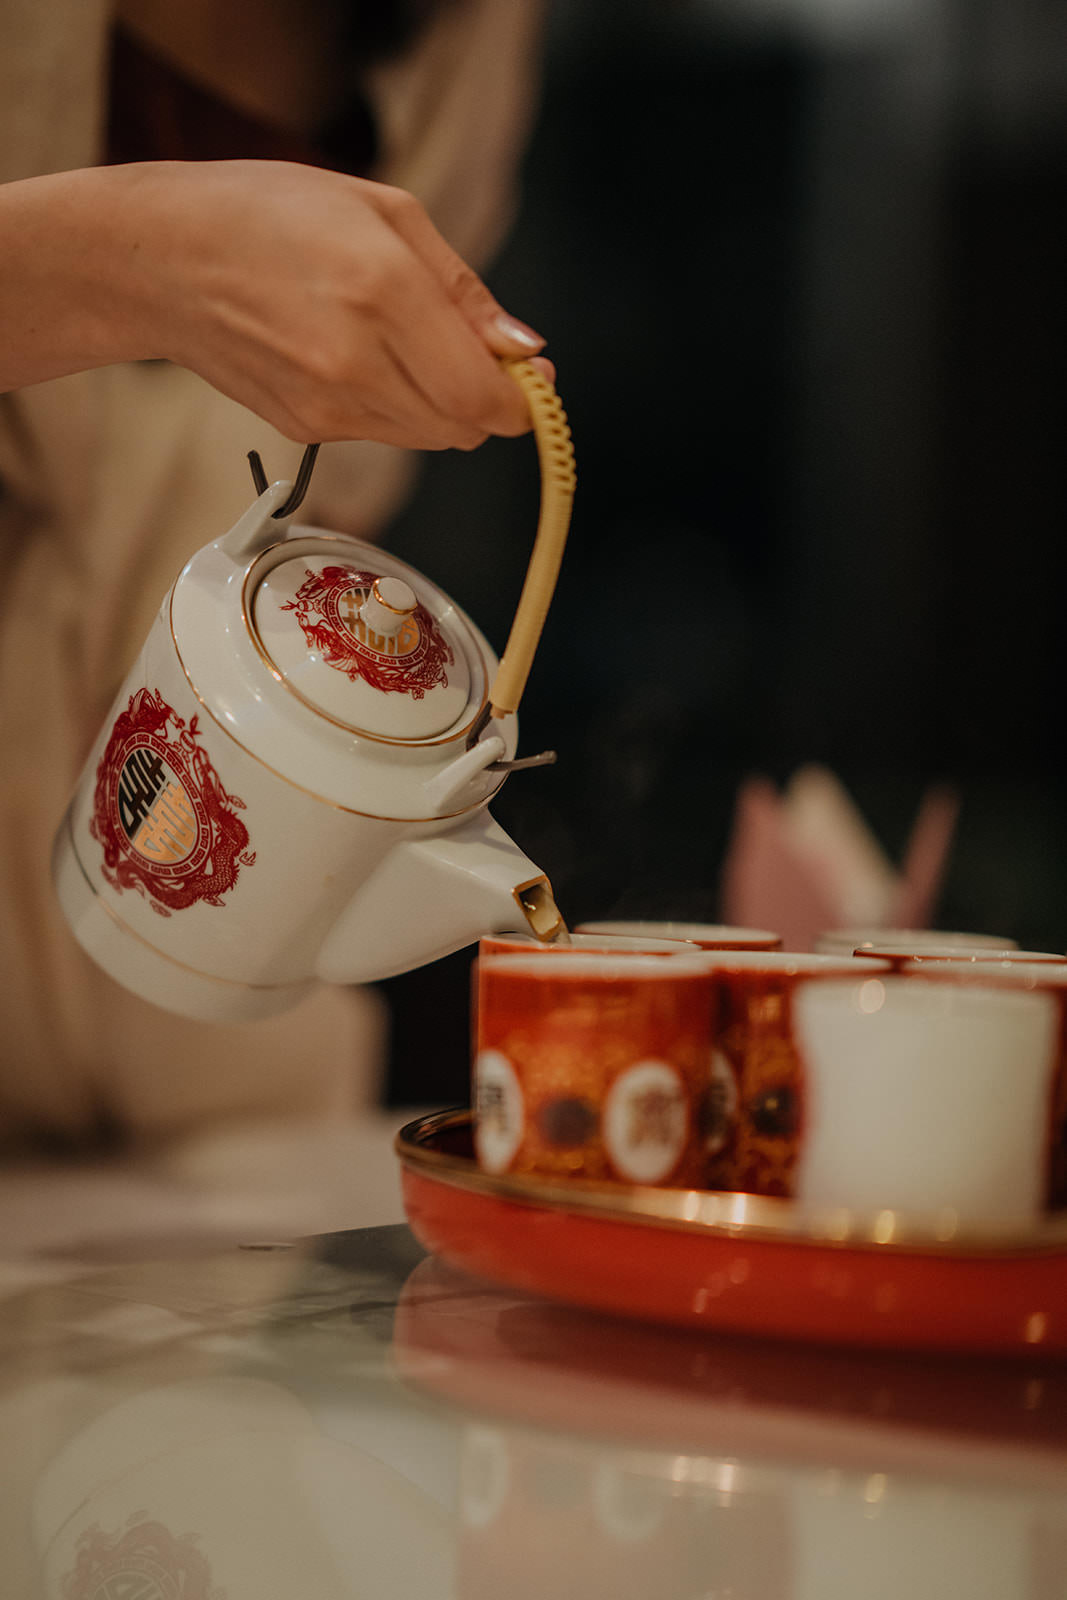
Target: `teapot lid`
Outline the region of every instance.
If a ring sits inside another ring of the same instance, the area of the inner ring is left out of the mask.
[[[431,739],[453,727],[467,709],[472,697],[471,664],[480,654],[460,614],[444,594],[399,561],[364,547],[354,559],[344,559],[339,552],[310,553],[274,564],[257,585],[249,609],[252,630],[273,670],[312,708],[357,733],[403,742]]]

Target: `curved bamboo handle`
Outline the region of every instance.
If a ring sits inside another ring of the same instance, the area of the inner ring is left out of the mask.
[[[576,478],[573,447],[567,419],[553,385],[529,362],[506,362],[503,367],[524,392],[531,412],[541,471],[541,503],[537,532],[521,595],[506,645],[490,693],[491,715],[499,718],[518,708],[553,595],[568,533]]]

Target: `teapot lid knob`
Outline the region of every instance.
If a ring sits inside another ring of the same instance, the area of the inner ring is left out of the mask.
[[[360,618],[372,633],[389,638],[395,636],[418,607],[418,599],[412,588],[400,578],[393,576],[382,576],[375,579],[371,591],[359,612]]]

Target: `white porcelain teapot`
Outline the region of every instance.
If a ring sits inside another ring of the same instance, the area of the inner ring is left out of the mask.
[[[309,450],[304,484],[275,483],[264,490],[234,528],[193,556],[172,587],[96,741],[56,840],[53,869],[59,900],[81,946],[118,982],[162,1007],[209,1020],[245,1020],[286,1008],[316,980],[348,984],[382,979],[448,954],[493,929],[522,928],[551,940],[562,928],[548,880],[493,821],[486,807],[516,763],[517,717],[496,698],[496,657],[476,625],[431,581],[379,548],[291,521],[314,457]]]

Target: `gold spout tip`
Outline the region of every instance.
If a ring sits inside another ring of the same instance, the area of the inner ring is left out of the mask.
[[[557,942],[566,930],[564,920],[555,902],[550,883],[544,876],[515,887],[513,894],[530,930],[539,941],[545,943]]]

